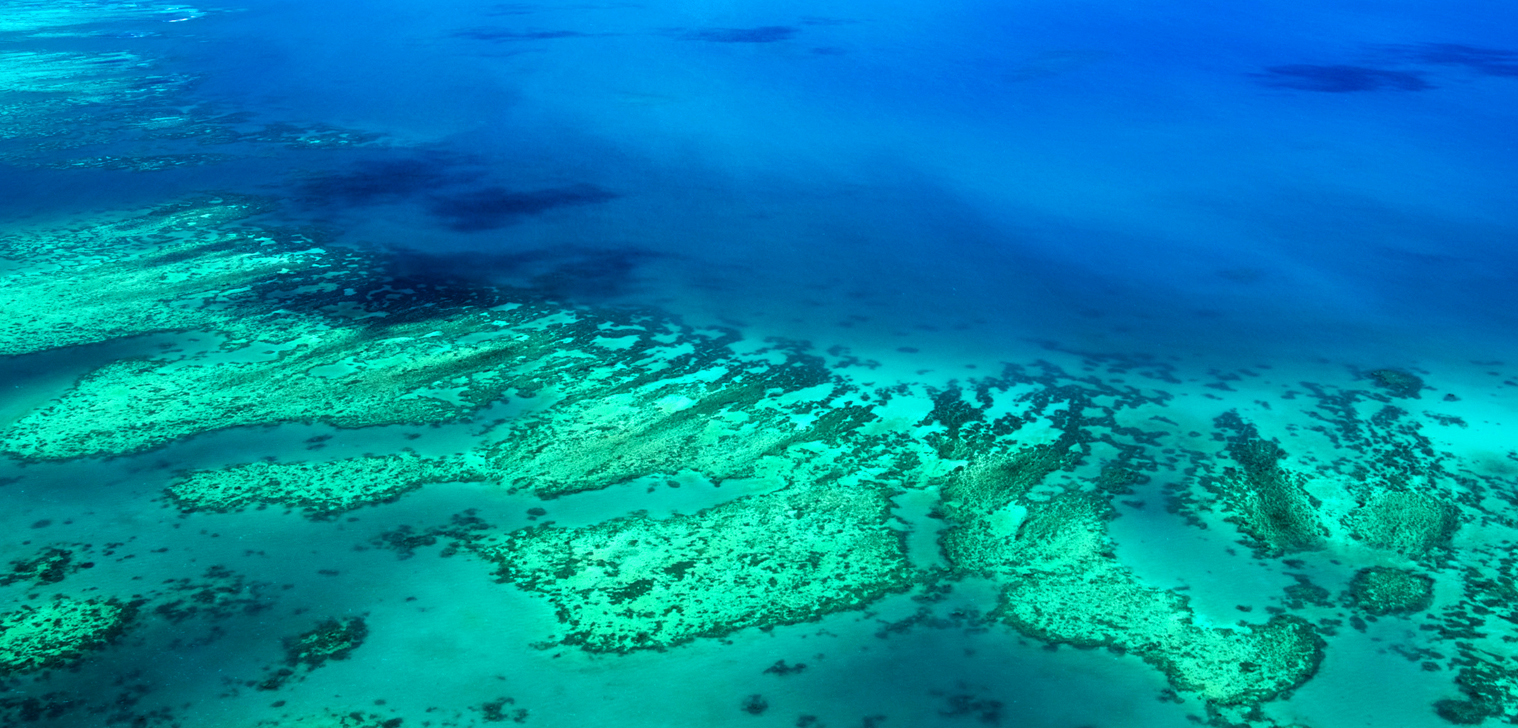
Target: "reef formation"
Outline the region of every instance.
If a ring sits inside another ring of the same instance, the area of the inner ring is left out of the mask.
[[[500,577],[551,601],[564,627],[556,641],[591,651],[623,653],[814,619],[927,584],[974,576],[1000,584],[1001,600],[992,617],[1039,641],[1131,653],[1166,673],[1175,689],[1224,712],[1281,698],[1313,677],[1324,652],[1323,618],[1281,611],[1262,621],[1225,621],[1195,612],[1187,595],[1148,584],[1122,563],[1106,526],[1119,514],[1114,501],[1183,461],[1157,447],[1174,428],[1133,426],[1130,413],[1167,404],[1169,394],[1067,373],[1043,362],[947,389],[863,389],[805,349],[783,341],[741,350],[732,331],[694,330],[650,312],[570,309],[519,291],[430,288],[392,276],[375,260],[304,234],[251,223],[272,201],[226,195],[197,198],[86,227],[11,235],[1,242],[5,353],[12,356],[157,332],[213,341],[194,350],[106,364],[0,434],[7,456],[35,462],[137,453],[227,428],[302,423],[358,428],[468,421],[490,403],[513,398],[533,403],[519,416],[486,424],[471,450],[428,458],[406,451],[305,462],[251,462],[183,473],[165,493],[165,502],[187,512],[227,512],[273,504],[319,517],[403,499],[417,488],[476,482],[549,499],[638,480],[691,474],[712,481],[764,483],[765,487],[695,513],[659,519],[637,514],[576,528],[544,524],[504,532],[485,524],[438,534],[497,566]],[[1325,438],[1338,439],[1355,458],[1318,466],[1298,459],[1234,410],[1217,415],[1210,447],[1190,438],[1190,478],[1170,478],[1176,511],[1194,522],[1233,530],[1265,560],[1353,547],[1402,565],[1366,567],[1355,578],[1346,601],[1372,619],[1427,611],[1461,518],[1460,500],[1426,485],[1448,476],[1419,439],[1419,427],[1383,393],[1315,391]],[[36,642],[21,641],[34,611],[19,612],[3,636],[19,646],[9,670],[36,669],[62,657],[21,657],[43,646],[71,659],[121,622],[107,602],[89,603],[102,618]],[[906,492],[937,493],[942,566],[914,565],[891,498]],[[893,401],[931,402],[926,417],[892,417]],[[1369,419],[1349,410],[1384,401]]]

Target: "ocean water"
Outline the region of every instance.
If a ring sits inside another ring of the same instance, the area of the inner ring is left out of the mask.
[[[1023,3],[564,2],[265,0],[219,3],[0,0],[0,725],[49,727],[741,726],[1304,727],[1491,725],[1518,721],[1518,202],[1518,11],[1497,2]]]

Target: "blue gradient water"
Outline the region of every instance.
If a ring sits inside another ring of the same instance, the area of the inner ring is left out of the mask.
[[[843,334],[820,325],[861,314],[883,335],[920,325],[968,325],[997,340],[1030,336],[1121,349],[1194,351],[1225,358],[1281,348],[1446,344],[1454,336],[1480,350],[1511,321],[1515,190],[1511,125],[1518,86],[1509,56],[1482,67],[1419,60],[1431,43],[1497,50],[1513,47],[1511,10],[1492,4],[1261,3],[1246,7],[1088,3],[686,4],[270,3],[199,22],[192,65],[207,72],[202,93],[269,116],[337,123],[394,134],[409,143],[368,162],[425,164],[426,179],[362,199],[336,193],[313,207],[360,239],[425,255],[428,270],[510,278],[568,262],[596,266],[602,277],[566,293],[621,302],[662,302],[684,314],[766,324],[815,341]],[[433,195],[568,190],[591,185],[605,196],[466,221],[438,214]],[[1417,75],[1430,87],[1413,92],[1388,83],[1355,91],[1266,69],[1291,65],[1350,66]],[[304,175],[351,175],[355,161],[304,164]],[[553,249],[534,269],[522,256]]]

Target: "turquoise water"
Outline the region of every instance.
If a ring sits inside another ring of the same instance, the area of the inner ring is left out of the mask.
[[[1518,720],[1512,544],[1518,537],[1518,352],[1513,339],[1518,230],[1518,12],[1492,3],[832,3],[247,2],[217,5],[12,0],[0,6],[0,632],[0,724],[51,726],[958,726],[1433,726]]]

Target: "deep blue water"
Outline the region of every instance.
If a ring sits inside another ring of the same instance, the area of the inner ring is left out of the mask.
[[[1264,342],[1296,348],[1372,345],[1389,334],[1416,348],[1435,330],[1480,349],[1511,322],[1515,76],[1511,10],[1496,4],[1257,4],[1244,8],[1087,4],[720,5],[257,2],[151,31],[162,35],[114,41],[202,76],[195,94],[266,122],[323,123],[390,134],[391,147],[165,173],[131,188],[262,187],[298,196],[307,217],[335,223],[346,240],[404,251],[420,272],[522,281],[566,265],[585,273],[554,292],[602,302],[659,303],[688,316],[766,325],[817,342],[840,336],[859,347],[897,327],[973,325],[995,339],[1042,338],[1134,351],[1164,348],[1227,358]],[[33,173],[23,185],[50,200],[122,193]],[[867,316],[879,332],[837,332],[830,323]]]
[[[1255,4],[1247,8],[1049,3],[832,5],[573,5],[267,3],[201,22],[190,57],[209,73],[201,92],[268,115],[341,123],[400,135],[406,146],[334,163],[308,162],[289,183],[310,194],[313,215],[342,221],[353,237],[418,254],[427,271],[511,278],[565,264],[593,267],[597,276],[565,293],[624,302],[656,301],[684,288],[678,308],[745,321],[761,307],[778,318],[815,300],[829,317],[879,310],[900,325],[984,320],[991,336],[1017,335],[1226,352],[1266,339],[1365,344],[1387,330],[1412,338],[1432,328],[1494,333],[1510,324],[1515,151],[1510,132],[1516,98],[1511,11],[1492,4]]]

